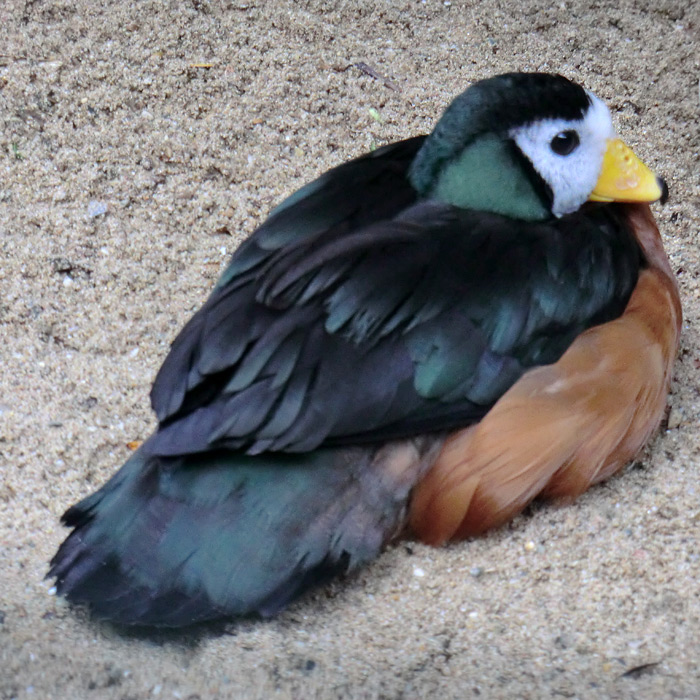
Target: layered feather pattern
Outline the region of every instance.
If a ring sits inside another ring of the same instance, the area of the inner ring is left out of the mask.
[[[479,419],[528,367],[555,361],[582,330],[620,315],[636,281],[640,259],[636,242],[612,209],[595,207],[554,222],[530,223],[427,201],[404,209],[391,219],[338,235],[335,229],[279,250],[264,266],[240,273],[223,283],[179,335],[154,384],[152,399],[162,424],[151,447],[156,454],[176,455],[229,447],[255,454],[266,450],[304,452],[325,444],[344,444],[405,437],[421,432],[452,429]],[[303,200],[284,209],[293,221]]]

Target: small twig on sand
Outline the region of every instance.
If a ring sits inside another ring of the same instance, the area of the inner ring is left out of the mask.
[[[392,81],[381,74],[375,69],[366,63],[361,61],[351,64],[349,64],[341,68],[335,68],[339,72],[344,72],[351,68],[356,68],[365,74],[383,83],[385,87],[397,92],[401,91],[400,87],[398,86]]]

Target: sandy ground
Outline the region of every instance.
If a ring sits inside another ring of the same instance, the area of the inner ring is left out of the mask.
[[[426,698],[537,698],[541,697],[700,698],[700,454],[698,234],[700,230],[699,96],[700,12],[689,0],[483,2],[397,0],[377,3],[264,0],[110,0],[3,0],[0,4],[0,467],[0,698],[8,698]],[[129,453],[127,443],[145,437],[154,425],[147,398],[149,386],[178,328],[203,301],[229,254],[279,199],[328,167],[382,143],[427,131],[449,100],[475,79],[510,69],[560,71],[591,88],[610,104],[621,134],[670,183],[672,199],[656,212],[681,285],[686,317],[668,424],[634,465],[567,508],[539,505],[499,532],[438,551],[413,543],[398,545],[358,576],[310,595],[274,621],[215,625],[181,634],[127,634],[90,620],[47,593],[46,563],[66,533],[57,521],[63,509],[108,478]],[[374,69],[379,78],[356,66],[361,61]]]

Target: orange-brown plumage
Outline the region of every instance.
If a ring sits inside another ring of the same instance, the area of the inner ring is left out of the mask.
[[[529,371],[502,397],[480,423],[450,436],[432,468],[415,489],[410,515],[411,527],[422,540],[434,544],[479,533],[508,521],[537,496],[571,500],[592,485],[612,475],[636,455],[657,428],[663,415],[681,328],[681,307],[677,286],[662,245],[660,235],[648,205],[627,205],[627,216],[648,262],[621,318],[593,328],[582,334],[557,363]]]

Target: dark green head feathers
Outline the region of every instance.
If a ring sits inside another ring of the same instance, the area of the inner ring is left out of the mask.
[[[510,128],[546,118],[580,119],[590,104],[590,98],[582,87],[559,75],[536,73],[528,74],[512,73],[493,77],[476,82],[451,102],[416,158],[411,169],[411,179],[417,190],[422,193],[428,191],[445,165],[459,155],[470,143],[488,133],[507,139]]]
[[[560,132],[577,131],[589,121],[601,122],[593,125],[598,132],[587,156],[600,166],[605,140],[613,129],[603,104],[580,86],[559,75],[511,73],[480,81],[471,86],[451,103],[417,155],[410,169],[411,182],[421,196],[440,200],[465,208],[491,211],[526,220],[538,220],[572,211],[585,201],[595,180],[582,182],[581,193],[573,203],[567,201],[562,208],[556,200],[556,189],[559,183],[547,181],[546,172],[538,172],[536,161],[563,157],[549,150],[549,141],[542,141],[534,155],[524,153],[516,138],[517,133],[528,126],[548,123],[560,126]],[[598,117],[602,111],[602,122]]]

